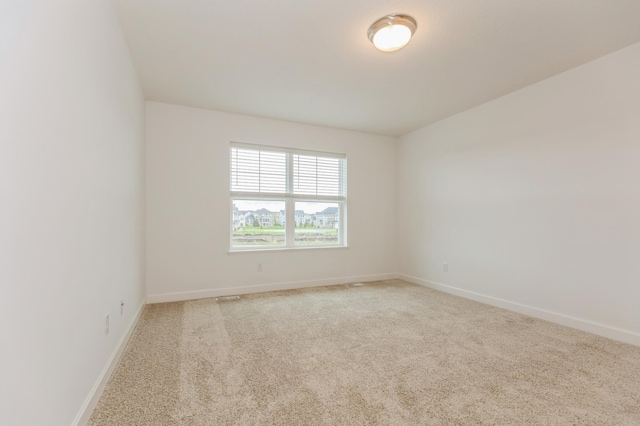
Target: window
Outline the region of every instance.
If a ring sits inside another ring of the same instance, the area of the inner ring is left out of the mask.
[[[230,186],[231,202],[231,250],[315,247],[333,247],[346,245],[346,192],[347,160],[344,154],[324,153],[236,143],[231,143],[230,156],[231,182]]]

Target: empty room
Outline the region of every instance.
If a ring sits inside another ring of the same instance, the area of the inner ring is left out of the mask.
[[[259,1],[255,0],[0,0],[0,426],[133,425],[640,425],[640,2],[634,0]]]

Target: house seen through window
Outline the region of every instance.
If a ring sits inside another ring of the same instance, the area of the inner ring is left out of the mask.
[[[231,250],[346,246],[346,174],[347,160],[344,154],[326,153],[235,143],[231,143],[230,152],[231,183],[230,188],[232,212],[231,227]]]

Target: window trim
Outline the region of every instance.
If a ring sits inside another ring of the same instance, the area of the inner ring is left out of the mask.
[[[230,158],[229,165],[230,188],[229,252],[265,251],[298,250],[333,248],[347,248],[347,175],[348,171],[346,154],[324,152],[263,145],[230,142],[229,149]],[[238,247],[233,245],[234,223],[234,200],[256,200],[285,202],[285,244],[276,246],[252,246]],[[232,191],[232,164],[233,148],[248,149],[271,152],[282,152],[287,153],[286,186],[286,193],[281,193],[238,191]],[[326,202],[338,204],[338,244],[301,245],[295,245],[295,206],[296,202]],[[342,160],[340,167],[339,185],[343,195],[325,195],[295,194],[293,187],[293,157],[295,155],[314,156],[324,158],[334,158]]]

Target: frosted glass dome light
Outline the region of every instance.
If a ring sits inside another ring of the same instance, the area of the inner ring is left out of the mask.
[[[393,14],[384,17],[378,20],[371,25],[368,31],[368,37],[377,49],[384,52],[390,52],[398,50],[405,46],[410,40],[417,27],[416,21],[411,17],[407,15]]]

